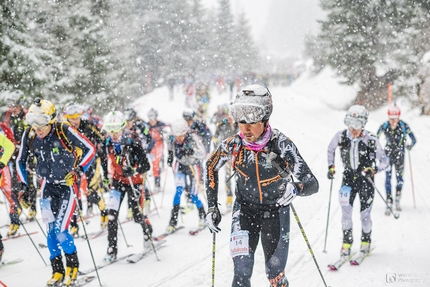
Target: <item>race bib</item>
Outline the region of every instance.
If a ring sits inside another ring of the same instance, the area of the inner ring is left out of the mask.
[[[40,206],[42,218],[42,222],[46,224],[50,223],[55,221],[55,218],[52,212],[51,207],[50,200],[46,199],[40,199]]]
[[[106,208],[118,211],[120,203],[121,193],[117,190],[112,189],[109,193],[109,196],[107,200],[106,201]]]
[[[230,242],[230,254],[232,258],[236,257],[237,256],[244,256],[242,255],[248,256],[249,254],[249,236],[248,231],[243,230],[239,230],[231,233]]]
[[[339,192],[339,201],[341,206],[349,206],[350,204],[349,200],[350,200],[351,191],[351,187],[347,186],[342,186]]]

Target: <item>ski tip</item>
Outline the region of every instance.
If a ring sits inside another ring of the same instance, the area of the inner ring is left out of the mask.
[[[337,271],[338,269],[333,265],[328,265],[328,268],[333,271]]]
[[[353,266],[358,266],[359,264],[359,263],[355,261],[351,261],[350,264]]]

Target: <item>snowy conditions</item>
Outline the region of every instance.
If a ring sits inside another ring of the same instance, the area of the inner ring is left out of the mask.
[[[338,200],[342,169],[338,149],[336,156],[336,173],[332,191],[326,252],[323,253],[331,182],[327,178],[327,145],[336,132],[345,128],[343,121],[345,113],[355,92],[352,87],[340,86],[329,69],[314,77],[305,73],[289,87],[269,87],[273,96],[274,110],[270,123],[292,139],[320,182],[320,192],[309,197],[296,197],[294,205],[327,285],[332,287],[381,286],[430,286],[430,247],[428,240],[430,233],[430,202],[429,183],[430,161],[430,116],[419,116],[420,110],[411,108],[403,99],[396,102],[402,110],[401,119],[408,123],[417,138],[417,144],[410,152],[413,176],[413,185],[408,154],[405,161],[404,184],[400,219],[385,215],[385,206],[377,191],[372,212],[373,227],[372,244],[375,248],[360,266],[344,265],[339,271],[330,271],[326,266],[338,259],[342,241],[341,222],[341,212]],[[98,271],[103,286],[212,286],[212,234],[206,229],[196,236],[189,235],[189,231],[198,227],[197,209],[189,213],[180,217],[178,225],[184,228],[166,238],[165,246],[157,251],[159,262],[152,253],[134,265],[122,260]],[[51,275],[51,267],[45,265],[29,238],[26,236],[4,241],[5,253],[2,260],[24,259],[21,263],[0,267],[0,281],[9,287],[44,286]],[[325,286],[296,222],[291,215],[291,241],[286,273],[292,287]],[[159,113],[159,120],[169,123],[181,117],[186,98],[178,86],[175,92],[175,101],[168,101],[168,87],[162,87],[136,100],[133,106],[146,121],[149,108],[155,108]],[[230,286],[233,275],[233,267],[229,252],[229,232],[231,219],[229,214],[224,216],[220,225],[221,231],[216,237],[215,286]],[[155,195],[153,199],[158,209],[150,214],[155,236],[163,233],[168,225],[174,192],[173,171],[164,169],[161,182],[167,177],[165,192]],[[125,236],[118,230],[118,257],[141,251],[143,243],[142,229],[137,223],[122,223]],[[252,286],[270,286],[265,274],[263,254],[260,245],[257,252],[252,280]],[[76,238],[81,271],[89,269],[93,266],[87,241]],[[387,106],[370,113],[366,129],[374,133],[382,122],[387,121]],[[97,264],[106,255],[107,239],[105,235],[89,241]],[[353,251],[359,251],[361,228],[358,199],[354,203],[354,238]],[[46,239],[35,221],[24,225],[28,232],[37,231],[31,237],[37,247],[41,243],[46,244]],[[228,93],[220,95],[213,89],[209,115],[214,113],[218,105],[230,102]],[[5,204],[1,204],[0,231],[5,239],[9,221]],[[377,189],[385,197],[385,173],[378,173],[375,178]],[[86,226],[87,232],[93,232],[99,229],[99,216],[95,215]],[[38,248],[45,262],[49,265],[49,253],[47,248]],[[127,205],[125,200],[121,205],[120,221],[126,218]],[[219,202],[224,204],[226,195],[220,183]],[[100,286],[96,279],[85,286]],[[150,186],[154,179],[149,174]],[[205,201],[205,196],[201,193],[200,198]],[[186,205],[183,197],[181,205]],[[22,226],[18,232],[24,233]],[[219,176],[223,179],[223,170]],[[80,235],[84,234],[81,226]],[[40,212],[38,218],[41,223]]]

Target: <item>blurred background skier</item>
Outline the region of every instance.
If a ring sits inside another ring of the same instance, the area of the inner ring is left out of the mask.
[[[403,178],[405,155],[406,150],[411,150],[416,143],[416,138],[414,134],[411,130],[408,124],[401,120],[400,121],[401,109],[395,105],[391,105],[388,110],[388,116],[389,120],[383,123],[379,128],[377,132],[378,139],[384,133],[386,140],[386,144],[384,149],[387,156],[389,158],[390,168],[386,170],[386,175],[385,186],[388,205],[392,207],[393,203],[392,188],[391,182],[393,169],[395,168],[396,183],[395,204],[396,211],[401,211],[400,201],[401,197],[401,194],[404,182]],[[390,215],[390,211],[387,206],[386,215]],[[410,143],[407,144],[407,137],[410,137]]]
[[[167,162],[168,166],[173,168],[176,190],[173,201],[173,208],[171,212],[171,217],[166,231],[170,233],[174,232],[177,224],[180,207],[181,196],[186,184],[187,177],[190,178],[189,192],[191,201],[195,204],[198,210],[199,218],[199,229],[205,227],[205,219],[206,213],[203,204],[198,196],[199,188],[199,175],[201,171],[198,163],[206,157],[206,153],[200,138],[189,129],[187,122],[183,119],[180,119],[172,123],[172,134],[169,138],[168,147],[168,158]]]
[[[148,113],[149,125],[149,132],[151,136],[154,141],[154,146],[151,151],[150,155],[152,166],[152,171],[154,178],[154,188],[153,192],[156,193],[160,192],[161,188],[161,178],[162,166],[164,163],[164,146],[163,137],[164,131],[162,130],[166,127],[165,123],[158,120],[158,113],[155,109],[151,109]]]

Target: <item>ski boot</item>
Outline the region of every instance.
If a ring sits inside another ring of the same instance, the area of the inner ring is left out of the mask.
[[[387,198],[386,203],[387,201],[387,207],[385,213],[385,215],[389,216],[391,212],[393,205],[393,200],[390,193],[389,196],[387,193]]]
[[[397,188],[396,191],[395,207],[397,211],[402,211],[402,210],[400,206],[401,193],[401,189]]]
[[[227,210],[231,210],[232,208],[233,196],[227,196],[226,208]]]
[[[109,221],[109,219],[107,215],[103,215],[103,212],[102,215],[100,217],[100,222],[101,228],[102,230],[106,229]]]
[[[29,223],[30,222],[31,222],[35,220],[36,214],[36,210],[32,210],[31,207],[28,211],[28,215],[27,215]]]
[[[73,236],[71,237],[78,238],[79,236],[79,226],[74,226],[70,227],[70,234]]]
[[[64,285],[67,286],[71,286],[75,285],[78,273],[79,262],[78,259],[77,252],[72,253],[74,254],[65,254],[66,260],[66,269],[64,281]]]
[[[52,277],[48,280],[47,285],[48,286],[62,286],[62,285],[64,278],[64,268],[61,255],[60,255],[52,259],[51,260],[51,264],[53,272],[52,273]]]
[[[343,243],[341,249],[341,256],[343,257],[347,257],[351,255],[351,244],[347,243]]]
[[[14,236],[16,235],[19,228],[19,226],[20,225],[16,224],[11,223],[9,227],[9,231],[7,232],[7,236]]]
[[[269,286],[272,287],[288,287],[289,285],[289,283],[286,277],[285,276],[284,272],[283,272],[275,278],[269,280],[271,285]]]
[[[117,258],[117,248],[115,247],[109,247],[107,251],[107,255],[104,259],[104,261],[108,262],[112,262],[116,260]]]
[[[131,208],[128,208],[127,213],[126,219],[128,220],[132,220],[133,218],[133,213]]]

